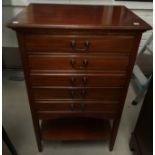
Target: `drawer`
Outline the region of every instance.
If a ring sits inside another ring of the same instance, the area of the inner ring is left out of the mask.
[[[51,111],[37,111],[37,117],[42,120],[58,118],[64,118],[81,117],[79,118],[83,117],[92,118],[107,119],[115,119],[120,116],[119,111],[92,111],[93,112],[85,111],[58,111],[57,112]]]
[[[90,112],[94,111],[111,112],[119,112],[120,107],[119,102],[111,102],[95,101],[73,101],[67,100],[69,101],[36,101],[35,104],[35,109],[38,111],[49,111],[53,112],[68,111],[86,111]]]
[[[73,73],[52,73],[54,74],[48,73],[31,73],[30,78],[30,80],[32,84],[32,86],[49,86],[68,87],[72,86],[79,87],[116,87],[123,87],[126,79],[126,74],[120,73],[115,74],[101,73],[86,73],[88,74],[80,73],[79,74]]]
[[[43,99],[70,99],[74,100],[79,99],[102,99],[104,101],[118,101],[120,98],[122,93],[122,89],[120,88],[73,88],[75,87],[67,88],[62,88],[44,87],[40,87],[42,88],[37,87],[32,89],[32,95],[34,99],[34,100]]]
[[[93,70],[112,71],[125,71],[127,68],[129,57],[124,55],[123,56],[121,55],[30,55],[29,58],[29,65],[30,69],[35,70]]]
[[[114,52],[127,53],[131,51],[133,46],[134,40],[134,36],[111,35],[99,36],[59,36],[45,35],[35,34],[25,35],[25,48],[30,52]]]

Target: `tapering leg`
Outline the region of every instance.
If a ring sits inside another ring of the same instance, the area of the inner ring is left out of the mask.
[[[114,119],[111,133],[110,143],[109,148],[110,151],[112,151],[114,146],[117,134],[119,126],[120,118],[119,118],[115,120]]]
[[[41,137],[41,131],[39,123],[39,120],[37,120],[33,119],[33,123],[35,132],[36,139],[39,152],[42,152],[42,148]]]

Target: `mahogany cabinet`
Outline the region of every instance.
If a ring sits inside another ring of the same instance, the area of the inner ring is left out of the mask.
[[[124,6],[96,6],[40,4],[30,4],[9,23],[8,27],[16,31],[24,69],[26,84],[35,132],[39,151],[42,151],[42,140],[109,140],[110,144],[109,147],[111,151],[114,145],[125,100],[132,71],[142,33],[147,30],[152,29],[149,25]]]

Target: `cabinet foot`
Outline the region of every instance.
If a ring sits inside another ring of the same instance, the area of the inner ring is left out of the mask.
[[[114,119],[111,133],[111,135],[109,147],[109,151],[112,151],[113,150],[116,138],[119,126],[120,118],[115,120]]]

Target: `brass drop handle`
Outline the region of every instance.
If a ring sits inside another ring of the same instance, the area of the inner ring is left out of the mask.
[[[70,44],[73,50],[74,48],[75,50],[76,45],[76,41],[74,40],[72,40]]]
[[[87,48],[89,48],[90,44],[88,40],[87,39],[84,43],[84,46]]]
[[[84,48],[76,48],[76,41],[74,40],[73,39],[70,43],[70,45],[72,49],[72,50],[82,52],[88,51],[86,50],[88,49],[90,45],[89,41],[86,40],[84,43]]]
[[[71,97],[74,98],[75,96],[75,91],[73,89],[70,93]]]
[[[86,59],[83,60],[83,65],[86,66],[88,65],[88,60]]]
[[[84,85],[87,84],[87,80],[88,81],[87,77],[83,77],[82,80],[82,81]]]
[[[70,83],[73,84],[75,83],[76,79],[73,77],[70,78]]]
[[[76,63],[76,60],[75,59],[71,59],[70,63],[72,66],[73,68]]]
[[[86,94],[86,90],[82,90],[81,94],[82,98],[85,98]]]

